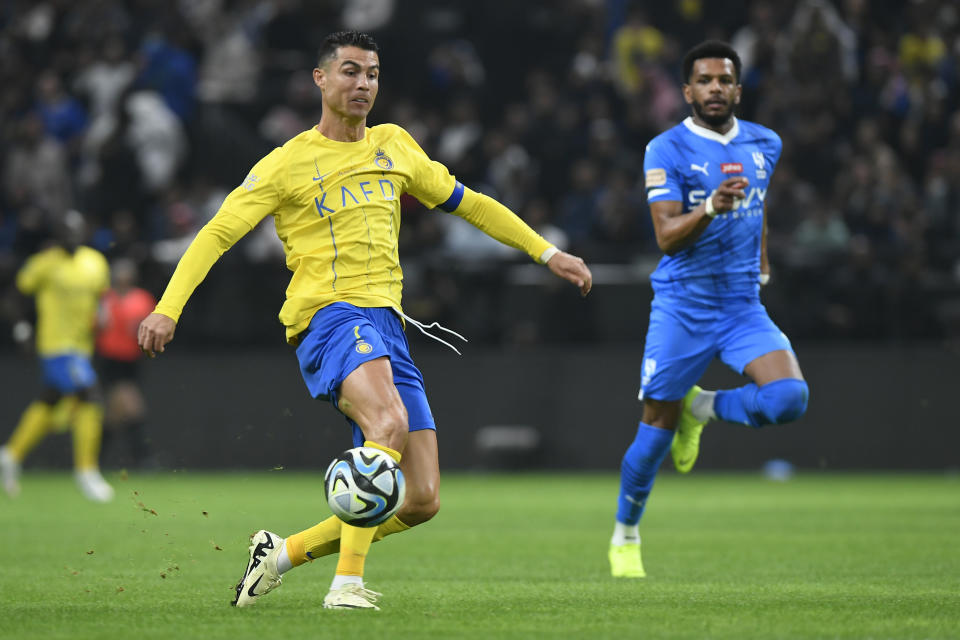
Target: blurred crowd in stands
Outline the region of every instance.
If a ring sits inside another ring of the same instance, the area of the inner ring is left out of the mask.
[[[369,123],[396,122],[467,185],[500,199],[556,244],[602,266],[593,299],[608,295],[650,298],[644,279],[658,253],[645,201],[642,166],[645,143],[688,115],[680,91],[680,59],[687,48],[708,37],[729,40],[743,57],[741,116],[778,131],[785,146],[768,199],[772,282],[763,294],[774,318],[794,339],[910,340],[960,338],[960,6],[953,0],[732,0],[728,1],[524,0],[520,2],[449,0],[9,0],[0,6],[0,344],[10,344],[10,328],[26,307],[11,285],[17,267],[47,240],[52,221],[72,208],[83,212],[94,230],[90,243],[112,259],[132,258],[143,273],[142,283],[157,296],[187,244],[262,154],[319,121],[319,96],[310,76],[321,37],[342,27],[369,31],[381,44],[381,93]],[[515,273],[527,259],[490,241],[468,224],[405,198],[401,239],[408,312],[423,319],[438,319],[492,343],[552,341],[509,307],[503,288],[531,286]],[[288,275],[269,218],[225,256],[187,308],[186,341],[283,343],[277,317]],[[595,316],[557,339],[643,340],[642,313],[634,335],[612,335]],[[588,300],[585,314],[618,313],[618,305]],[[543,284],[541,315],[559,304]]]

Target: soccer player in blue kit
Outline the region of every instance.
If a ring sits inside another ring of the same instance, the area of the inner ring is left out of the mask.
[[[644,163],[647,195],[658,245],[665,254],[651,277],[654,293],[642,367],[640,398],[645,403],[637,434],[623,457],[616,524],[608,553],[613,577],[644,578],[638,527],[657,472],[669,448],[677,471],[688,473],[697,458],[701,430],[711,418],[756,427],[793,421],[804,414],[808,401],[808,388],[788,339],[771,320],[760,300],[759,289],[770,278],[766,251],[766,193],[783,144],[777,134],[761,125],[736,119],[733,112],[741,97],[739,56],[728,44],[709,40],[689,50],[683,61],[683,96],[692,109],[691,117],[653,139],[646,148]],[[751,379],[750,384],[730,390],[706,391],[695,385],[714,357]]]

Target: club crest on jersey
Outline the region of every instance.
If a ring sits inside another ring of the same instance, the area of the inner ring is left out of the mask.
[[[368,354],[372,352],[373,348],[370,344],[363,341],[358,341],[355,347],[356,351],[361,354]]]
[[[646,358],[643,364],[643,372],[641,382],[644,387],[650,382],[657,369],[657,361],[652,358]]]
[[[379,147],[375,153],[374,164],[382,170],[389,170],[393,168],[394,164],[392,160],[386,155],[385,151],[380,148]]]
[[[722,173],[727,174],[738,174],[743,172],[743,167],[741,163],[721,163],[721,169]]]
[[[765,179],[767,176],[765,160],[763,153],[759,151],[752,152],[752,155],[756,169],[756,177],[759,179]]]

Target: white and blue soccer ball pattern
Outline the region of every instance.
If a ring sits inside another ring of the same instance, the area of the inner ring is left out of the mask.
[[[331,462],[325,474],[324,484],[327,501],[333,513],[347,524],[360,527],[372,527],[380,524],[394,515],[402,505],[405,497],[405,480],[399,465],[391,457],[381,450],[369,447],[357,447],[344,451]]]

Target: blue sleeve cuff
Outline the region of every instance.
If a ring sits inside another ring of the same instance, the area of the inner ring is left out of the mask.
[[[438,205],[438,208],[448,213],[455,211],[462,201],[464,193],[464,185],[456,180],[454,189],[449,198],[444,202]]]

